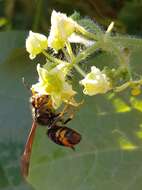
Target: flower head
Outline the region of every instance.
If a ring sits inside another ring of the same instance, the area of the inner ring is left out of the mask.
[[[36,55],[40,54],[43,50],[47,49],[48,45],[48,42],[47,37],[42,34],[32,32],[31,30],[29,33],[28,39],[27,37],[26,42],[26,50],[29,52],[30,56],[29,55],[30,59],[34,59],[36,56]]]
[[[78,25],[74,20],[66,16],[66,14],[61,13],[54,10],[53,11],[51,17],[51,28],[50,33],[48,38],[49,44],[49,46],[57,51],[65,46],[65,43],[70,35],[74,32]]]
[[[92,96],[92,95],[101,94],[105,93],[111,89],[111,84],[105,73],[101,72],[99,69],[94,66],[91,67],[91,72],[87,74],[85,78],[84,79],[80,81],[80,85],[81,83],[84,87],[84,91],[83,89],[84,94]]]
[[[32,84],[32,89],[36,92],[40,94],[47,94],[51,96],[53,107],[56,109],[60,106],[63,101],[66,102],[70,101],[70,100],[76,93],[72,88],[72,86],[66,81],[64,72],[60,69],[61,67],[57,66],[54,68],[50,70],[45,69],[44,67],[40,67],[39,63],[37,66],[37,69],[39,77],[39,81],[37,84],[33,85]]]

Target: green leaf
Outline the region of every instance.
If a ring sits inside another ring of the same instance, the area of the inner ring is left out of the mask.
[[[30,175],[28,179],[30,183],[34,185],[35,189],[50,190],[72,190],[70,189],[79,190],[92,190],[96,189],[99,190],[106,189],[110,190],[129,189],[133,189],[140,190],[142,185],[142,169],[141,165],[142,151],[141,147],[142,145],[142,121],[141,112],[135,110],[122,99],[121,99],[130,109],[124,109],[120,112],[113,104],[113,100],[108,101],[108,99],[104,97],[97,97],[87,101],[70,124],[68,126],[79,131],[82,135],[82,141],[76,148],[75,152],[70,149],[58,146],[49,140],[46,135],[46,128],[38,128],[36,136],[36,140],[34,144],[30,170]]]
[[[142,154],[142,116],[141,109],[137,109],[137,107],[132,100],[130,92],[127,91],[122,94],[115,95],[110,93],[106,96],[98,95],[99,96],[84,98],[85,102],[76,113],[74,118],[67,126],[77,130],[82,136],[82,140],[79,145],[76,146],[76,150],[75,152],[70,149],[55,144],[46,136],[47,129],[43,127],[39,127],[37,130],[33,148],[30,169],[30,173],[28,180],[36,189],[49,190],[93,190],[95,189],[100,190],[104,189],[113,190],[121,190],[119,189],[128,190],[141,190],[142,182],[142,168],[141,164]],[[100,57],[99,55],[91,61],[99,64],[110,63],[112,59],[107,55],[102,53]],[[137,67],[139,63],[139,71],[142,72],[140,65],[142,57],[141,53],[138,51],[133,53],[131,58],[132,60],[131,64],[135,64],[135,58],[137,61]],[[136,101],[142,102],[141,97],[134,97]]]
[[[10,32],[0,33],[0,45],[1,49],[0,54],[0,82],[1,80],[0,99],[1,110],[0,113],[0,145],[0,190],[31,190],[32,188],[26,183],[21,174],[20,167],[21,154],[22,154],[24,147],[29,128],[31,124],[31,114],[29,110],[28,98],[29,94],[28,90],[24,86],[22,82],[22,77],[23,77],[31,82],[31,72],[33,71],[33,65],[29,63],[29,59],[27,55],[23,50],[26,33],[24,32],[14,32]],[[30,75],[30,81],[28,78]]]
[[[134,190],[141,190],[142,184],[142,168],[141,164],[142,156],[142,113],[140,107],[142,101],[140,97],[131,97],[129,92],[126,92],[121,95],[108,94],[106,97],[100,95],[86,98],[84,104],[77,110],[74,118],[67,126],[73,128],[82,134],[82,141],[76,147],[75,152],[70,149],[59,146],[50,141],[46,134],[47,128],[38,127],[32,153],[30,168],[30,174],[27,180],[32,185],[35,190],[98,190],[106,189],[111,190]],[[24,86],[22,82],[22,77],[24,77],[26,82],[30,85],[37,81],[36,64],[39,60],[35,59],[31,64],[27,53],[23,50],[26,33],[18,32],[11,32],[7,33],[0,33],[1,46],[0,59],[0,79],[1,83],[0,98],[1,111],[0,139],[0,189],[5,190],[26,190],[33,189],[22,178],[20,170],[20,160],[24,147],[32,122],[32,118],[29,103],[30,92]],[[131,62],[132,66],[142,74],[141,63],[142,55],[140,49],[132,53]],[[115,60],[105,54],[98,54],[92,61],[93,64],[105,64]],[[75,85],[77,89],[78,84]]]
[[[0,32],[0,63],[3,63],[8,56],[9,56],[11,52],[12,54],[12,51],[14,51],[18,48],[24,47],[25,45],[25,39],[27,35],[25,32],[13,31],[9,31],[7,32]]]

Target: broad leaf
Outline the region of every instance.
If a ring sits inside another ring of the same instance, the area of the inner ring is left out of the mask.
[[[30,174],[27,180],[32,185],[35,190],[84,190],[103,190],[101,189],[116,190],[141,190],[142,182],[142,165],[141,167],[142,153],[141,149],[142,143],[142,104],[141,97],[132,97],[128,91],[121,94],[115,95],[110,93],[106,96],[98,96],[86,98],[82,96],[80,99],[85,98],[85,103],[76,112],[75,116],[68,126],[80,132],[82,136],[82,140],[78,146],[76,146],[76,151],[56,145],[48,139],[46,133],[47,129],[42,127],[38,128],[36,134],[32,153],[30,169]],[[0,35],[1,42],[5,42],[1,49],[0,58],[1,62],[0,67],[0,79],[1,83],[0,98],[1,107],[0,144],[0,189],[5,190],[26,190],[33,189],[22,178],[20,170],[20,161],[28,133],[30,129],[32,120],[29,103],[30,92],[24,86],[22,82],[22,76],[30,85],[37,80],[36,65],[38,61],[30,62],[28,56],[22,48],[24,45],[25,34],[12,32]],[[142,56],[140,47],[132,54],[131,61],[133,68],[138,70],[142,74],[141,63]],[[91,63],[102,64],[108,62],[108,65],[112,60],[116,65],[115,58],[105,54],[100,54]],[[11,39],[11,43],[7,40],[6,39]]]
[[[24,46],[24,40],[26,36],[25,32],[6,32],[4,33],[0,33],[0,44],[1,48],[0,57],[0,79],[1,83],[0,96],[0,103],[1,107],[0,116],[0,161],[0,190],[28,190],[33,189],[23,179],[20,169],[20,165],[21,155],[23,150],[27,135],[30,125],[31,118],[31,114],[29,110],[28,99],[29,92],[24,86],[22,82],[22,77],[25,77],[25,79],[30,75],[33,70],[33,65],[29,63],[29,60],[23,48]]]
[[[49,190],[92,190],[96,189],[99,190],[105,189],[112,190],[121,190],[119,189],[128,190],[132,190],[133,189],[140,190],[142,185],[142,165],[141,167],[142,151],[141,147],[142,145],[142,102],[141,97],[131,97],[131,93],[127,91],[122,94],[118,94],[116,95],[111,93],[106,96],[99,95],[94,97],[84,98],[85,102],[76,113],[74,118],[67,126],[75,129],[80,132],[82,136],[82,140],[79,145],[76,146],[76,150],[75,152],[70,149],[59,146],[50,141],[46,135],[47,129],[43,127],[39,127],[36,134],[36,138],[34,143],[31,161],[29,181],[36,189]],[[131,64],[136,64],[135,69],[140,68],[142,55],[138,50],[132,54],[131,60],[132,60]],[[109,63],[113,61],[116,65],[115,59],[105,54],[95,57],[95,63]]]

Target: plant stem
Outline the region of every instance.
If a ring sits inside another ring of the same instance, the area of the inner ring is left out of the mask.
[[[73,65],[74,67],[78,72],[80,74],[84,77],[86,76],[86,73],[76,64]]]
[[[70,67],[69,69],[72,69],[73,66],[77,71],[77,72],[83,76],[84,78],[86,76],[85,72],[77,65],[75,56],[74,56],[71,46],[69,42],[67,42],[66,45],[68,52],[69,55],[71,60]]]
[[[66,45],[66,47],[69,55],[72,61],[73,59],[74,61],[74,57],[75,57],[73,53],[72,48],[69,42],[67,40]]]
[[[47,58],[48,59],[54,63],[61,64],[61,63],[68,64],[70,64],[68,62],[58,59],[50,55],[45,51],[42,52]]]
[[[120,92],[124,90],[130,86],[130,81],[129,81],[125,83],[120,86],[114,88],[114,92]]]
[[[125,83],[120,86],[117,87],[113,90],[116,92],[120,92],[124,90],[130,86],[137,85],[142,85],[142,79],[135,81],[131,81],[131,80]]]
[[[62,50],[68,62],[70,62],[70,58],[68,53],[66,52],[65,48],[62,48]]]
[[[82,61],[88,57],[88,56],[92,54],[97,50],[101,47],[100,46],[99,42],[96,42],[95,44],[83,51],[78,55],[77,55],[76,59],[76,63],[78,63]]]
[[[141,48],[142,48],[142,39],[138,38],[136,38],[128,36],[116,35],[117,36],[113,36],[112,39],[115,43],[119,43],[120,44],[121,42],[122,46],[127,47],[132,49]]]

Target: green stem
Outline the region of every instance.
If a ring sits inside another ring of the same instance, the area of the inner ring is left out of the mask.
[[[78,55],[77,55],[76,59],[76,63],[78,63],[82,61],[92,54],[97,50],[101,47],[100,46],[99,42],[95,42],[95,44],[83,51]]]
[[[122,46],[134,49],[138,48],[142,48],[142,39],[138,38],[131,37],[129,36],[125,36],[118,35],[111,37],[114,42],[115,43],[120,44],[121,42]]]
[[[62,48],[62,50],[65,56],[67,61],[70,62],[70,58],[68,53],[66,52],[65,48]]]
[[[86,76],[86,73],[76,64],[73,65],[74,67],[78,72],[80,74],[84,77]]]
[[[72,61],[73,59],[74,61],[74,57],[75,57],[73,53],[72,48],[69,42],[67,40],[66,45],[66,47],[69,55]]]
[[[82,75],[84,78],[86,76],[85,72],[77,65],[75,56],[74,56],[71,46],[69,42],[67,42],[66,45],[68,53],[70,57],[71,61],[70,65],[69,70],[73,68],[71,67],[74,67],[76,69],[78,73]]]
[[[142,79],[135,81],[131,81],[131,80],[123,84],[122,85],[115,88],[114,89],[115,92],[120,92],[124,90],[130,86],[137,85],[142,85]]]
[[[64,63],[65,64],[70,64],[68,62],[58,59],[50,55],[44,50],[42,53],[48,58],[46,59],[48,59],[54,63],[60,64]]]
[[[142,79],[135,81],[130,81],[130,85],[134,85],[132,84],[137,85],[142,85]]]
[[[99,42],[99,46],[101,50],[112,53],[113,55],[117,57],[119,66],[122,67],[126,68],[128,72],[130,80],[132,80],[131,67],[130,69],[129,60],[129,55],[126,53],[124,51],[120,45],[119,43],[119,45],[114,42],[116,41],[113,41],[113,37],[107,34],[105,34]]]
[[[120,92],[124,90],[130,86],[130,81],[129,81],[125,83],[120,86],[114,88],[114,92]]]
[[[117,48],[117,44],[114,42],[112,42],[112,47],[111,45],[112,51],[114,54],[118,59],[120,67],[121,66],[127,68],[127,69],[129,76],[130,80],[132,80],[132,75],[130,66],[129,61],[129,56],[127,53],[126,55],[124,51],[123,53],[124,50],[118,46]]]

